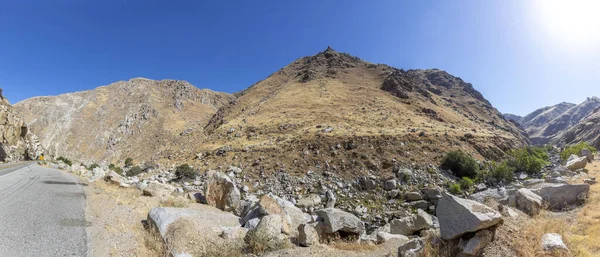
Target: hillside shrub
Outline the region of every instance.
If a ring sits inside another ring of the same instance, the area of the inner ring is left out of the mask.
[[[125,163],[125,167],[131,167],[133,164],[133,159],[129,157],[127,159],[126,157]]]
[[[452,183],[449,188],[449,191],[451,194],[458,195],[462,193],[460,184],[456,183]]]
[[[497,181],[503,181],[507,183],[513,182],[512,181],[514,176],[515,168],[509,165],[507,161],[504,161],[500,163],[492,163],[491,171],[490,172],[490,176],[494,177]]]
[[[139,166],[137,165],[132,167],[127,171],[127,175],[130,176],[136,176],[142,173],[143,171],[143,169]]]
[[[124,173],[123,172],[122,168],[119,167],[111,163],[109,166],[109,169],[114,171],[118,174],[122,176],[123,176]]]
[[[442,168],[451,170],[454,175],[461,177],[476,178],[479,170],[479,166],[476,160],[469,155],[461,151],[452,151],[445,154],[441,164]]]
[[[568,161],[566,160],[573,154],[580,156],[579,155],[584,148],[586,148],[591,151],[595,154],[597,151],[597,149],[591,145],[586,142],[581,142],[575,145],[572,145],[564,149],[560,154],[561,160],[564,162]]]
[[[474,183],[471,179],[467,177],[463,177],[459,182],[460,188],[462,191],[470,191],[474,184]]]
[[[522,148],[509,151],[508,153],[512,158],[508,164],[513,167],[517,171],[521,171],[525,172],[529,174],[539,173],[544,166],[548,164],[549,157],[547,153],[545,148],[541,147],[526,147]]]
[[[72,162],[68,159],[62,156],[59,157],[55,160],[60,161],[61,161],[69,166],[72,166]]]
[[[100,166],[96,163],[94,163],[86,167],[88,171],[89,170],[92,171],[94,169]]]
[[[199,173],[187,164],[184,164],[177,167],[176,166],[175,174],[178,179],[189,179],[194,180],[198,174]]]

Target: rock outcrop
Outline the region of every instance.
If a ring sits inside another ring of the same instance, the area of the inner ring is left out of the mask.
[[[501,214],[494,210],[482,204],[471,200],[459,198],[448,194],[445,194],[439,202],[436,211],[436,216],[438,217],[441,231],[441,237],[446,240],[458,238],[459,237],[466,233],[478,231],[489,228],[503,222]]]
[[[25,123],[24,119],[17,109],[13,108],[7,99],[2,96],[0,91],[0,162],[11,162],[25,160],[37,160],[40,156],[44,154],[44,150],[35,134],[31,130],[29,126]]]

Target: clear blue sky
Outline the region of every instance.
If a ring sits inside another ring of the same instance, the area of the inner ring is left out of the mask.
[[[279,1],[92,1],[8,1],[0,0],[0,84],[9,100],[16,102],[32,96],[58,94],[89,89],[134,77],[187,80],[198,87],[228,92],[240,91],[298,58],[322,51],[329,45],[341,52],[346,52],[372,62],[388,64],[403,69],[426,68],[443,69],[471,83],[502,112],[525,114],[540,107],[564,101],[579,103],[589,96],[597,95],[600,87],[600,40],[587,34],[600,34],[594,22],[579,34],[572,34],[568,24],[562,27],[561,20],[573,20],[574,15],[555,19],[540,11],[540,3],[520,0],[474,1]],[[578,36],[578,40],[569,40],[573,35]]]

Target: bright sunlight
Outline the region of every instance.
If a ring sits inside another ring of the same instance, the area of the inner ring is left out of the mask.
[[[596,46],[600,41],[600,1],[592,0],[576,0],[572,1],[560,0],[541,0],[536,2],[536,10],[540,15],[540,21],[551,36],[556,38],[568,47],[587,48]]]

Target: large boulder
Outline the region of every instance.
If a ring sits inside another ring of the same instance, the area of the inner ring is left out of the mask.
[[[466,233],[479,231],[499,224],[503,222],[501,214],[494,210],[480,203],[471,200],[459,198],[446,193],[443,196],[440,200],[436,209],[436,216],[438,216],[442,238],[446,240],[454,239]]]
[[[525,188],[520,188],[515,194],[515,204],[517,208],[531,215],[537,215],[542,207],[542,197],[534,193],[530,190]]]
[[[158,197],[162,197],[170,195],[175,191],[175,187],[172,186],[167,184],[164,184],[156,182],[150,182],[143,190],[143,195],[147,196]]]
[[[550,177],[553,177],[566,176],[570,177],[574,175],[573,171],[569,170],[567,167],[560,165],[551,170],[549,174]]]
[[[239,210],[240,204],[241,204],[240,199],[241,195],[239,190],[229,176],[219,172],[210,170],[207,173],[208,180],[206,182],[204,186],[204,193],[205,199],[207,204],[218,208],[225,211],[234,211]]]
[[[589,149],[585,148],[581,150],[580,156],[582,157],[586,157],[589,163],[591,163],[594,159],[593,153]]]
[[[579,158],[575,158],[567,162],[565,166],[569,169],[569,170],[574,171],[585,168],[588,162],[588,161],[587,157],[577,157]]]
[[[560,210],[580,204],[584,202],[589,192],[590,186],[589,184],[551,184],[547,183],[540,186],[540,188],[530,190],[534,193],[542,197],[543,201],[548,204],[548,208],[556,210]]]
[[[268,215],[263,217],[258,224],[257,227],[249,231],[244,239],[244,241],[252,247],[261,248],[265,250],[270,251],[281,249],[286,247],[289,243],[286,237],[282,234],[283,226],[283,220],[281,215],[274,214],[272,215]]]
[[[236,241],[228,240],[219,236],[223,233],[224,228],[239,226],[238,217],[230,213],[222,211],[213,207],[205,205],[195,205],[196,208],[181,208],[159,207],[153,208],[148,215],[148,222],[159,234],[167,245],[167,247],[173,254],[185,252],[194,256],[204,256],[217,253],[221,249],[231,249]]]
[[[352,214],[335,208],[324,208],[326,209],[317,210],[316,213],[319,218],[323,221],[324,227],[324,232],[329,234],[339,232],[339,231],[361,235],[365,232],[365,226],[363,222],[358,218]]]
[[[433,219],[429,214],[422,210],[418,209],[416,214],[410,215],[406,217],[399,219],[392,220],[390,223],[390,234],[398,234],[406,236],[409,236],[421,230],[431,228],[433,225]]]

